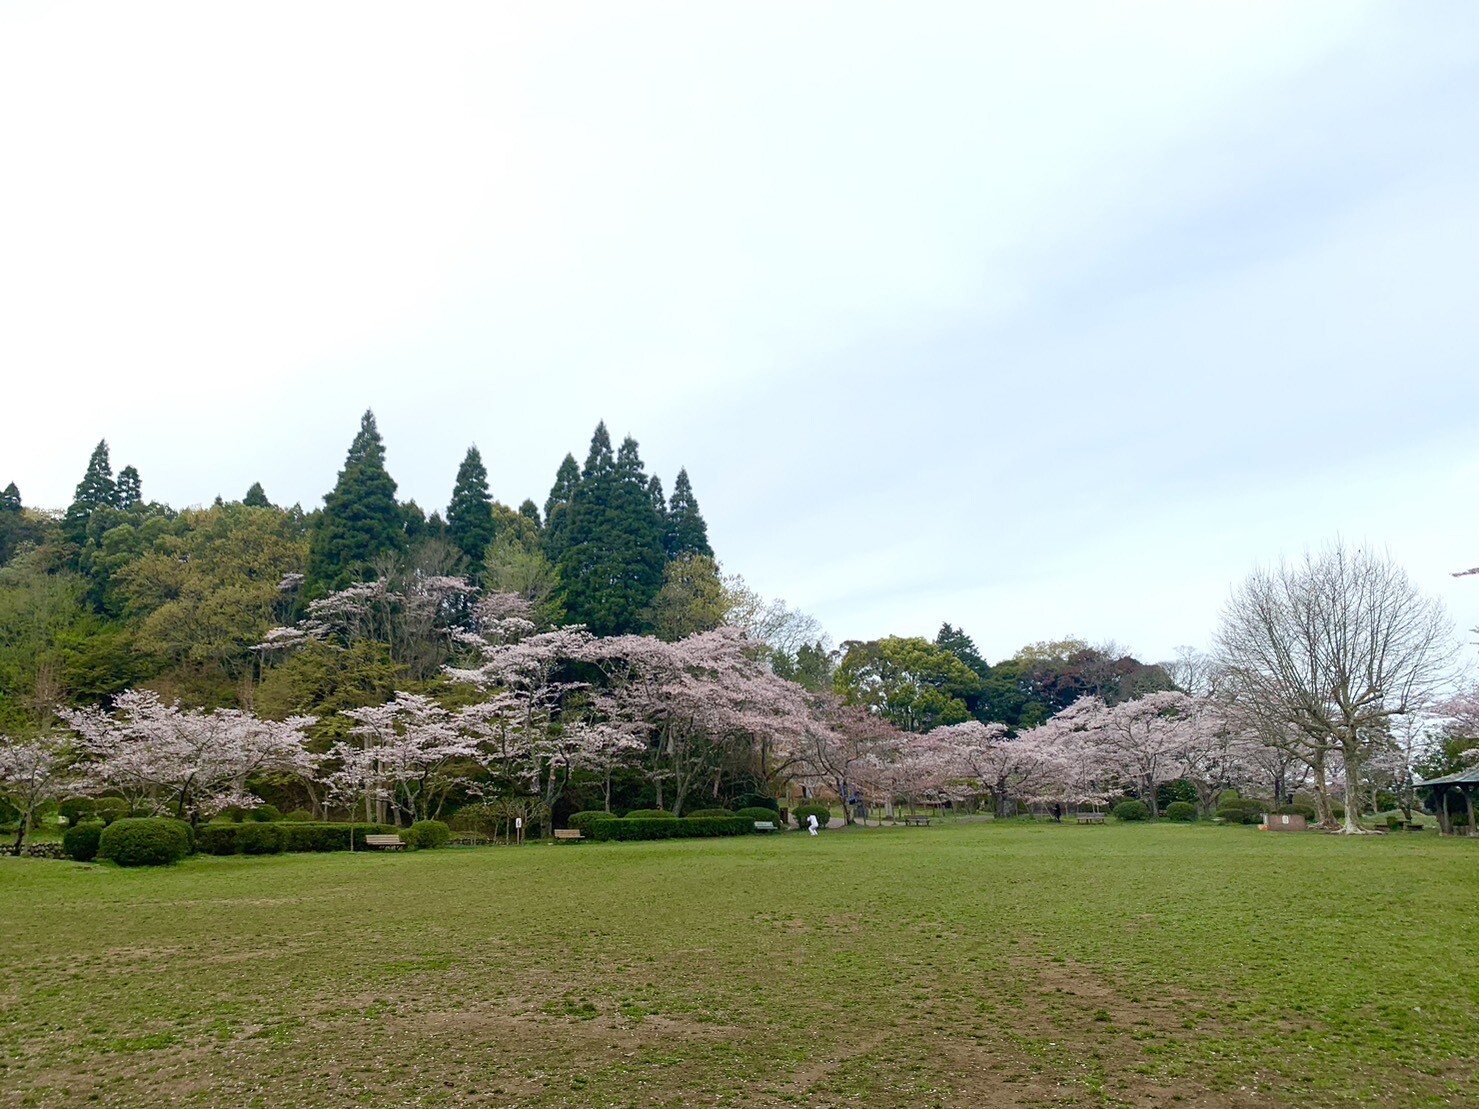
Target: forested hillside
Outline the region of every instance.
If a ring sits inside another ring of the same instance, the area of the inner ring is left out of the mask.
[[[438,632],[422,643],[413,628],[356,641],[349,650],[308,651],[274,666],[272,651],[255,650],[271,629],[300,620],[310,603],[355,584],[380,581],[392,592],[415,592],[426,580],[464,576],[472,585],[525,597],[543,626],[578,622],[599,635],[655,633],[671,639],[718,626],[723,615],[718,569],[689,476],[680,469],[666,498],[660,478],[647,474],[633,438],[614,448],[604,424],[597,427],[583,465],[567,454],[541,509],[532,498],[513,508],[491,498],[487,468],[474,445],[450,481],[447,506],[427,512],[413,501],[400,501],[373,413],[367,412],[320,510],[278,505],[246,474],[241,498],[182,510],[147,498],[143,477],[129,464],[114,472],[107,442],[97,444],[64,514],[27,507],[14,482],[0,494],[0,730],[28,731],[50,724],[58,707],[88,705],[139,685],[194,706],[253,708],[266,713],[322,710],[383,702],[393,689],[435,682],[450,645]]]

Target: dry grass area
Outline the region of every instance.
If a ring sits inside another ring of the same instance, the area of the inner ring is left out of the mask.
[[[1479,1065],[1479,967],[1469,929],[1479,894],[1479,844],[1425,837],[1349,840],[1314,835],[1272,837],[1241,828],[984,825],[661,843],[474,849],[409,854],[200,858],[157,872],[28,860],[0,860],[0,1105],[468,1105],[1271,1106],[1475,1104]]]

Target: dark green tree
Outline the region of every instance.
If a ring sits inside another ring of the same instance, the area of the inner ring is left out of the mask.
[[[567,454],[558,469],[555,481],[545,505],[545,528],[544,545],[546,557],[553,563],[558,563],[567,548],[568,520],[569,510],[581,480],[580,469],[572,454]]]
[[[475,581],[481,579],[487,549],[496,534],[487,471],[477,447],[470,446],[458,470],[446,517],[448,537],[467,560],[470,575]]]
[[[651,501],[636,442],[628,437],[614,458],[604,422],[596,430],[581,480],[570,505],[566,550],[559,563],[563,602],[568,620],[586,625],[597,635],[610,635],[648,631],[648,610],[662,585],[665,559],[661,524]]]
[[[395,498],[396,484],[385,468],[385,450],[372,412],[367,409],[334,489],[327,496],[312,535],[309,565],[309,589],[320,596],[369,577],[374,559],[383,554],[400,550],[405,542],[406,520]]]
[[[698,554],[715,557],[707,536],[707,529],[692,489],[686,469],[680,469],[676,478],[665,521],[665,547],[668,558],[676,558],[685,554]]]
[[[946,622],[941,625],[935,641],[935,645],[948,651],[965,664],[980,677],[984,677],[991,667],[980,654],[972,638],[962,629],[956,628]]]
[[[519,515],[532,522],[533,526],[537,530],[542,526],[539,508],[532,499],[526,498],[519,507],[518,511]]]
[[[266,494],[260,482],[254,482],[245,495],[242,502],[246,507],[272,507],[271,503]]]
[[[0,512],[19,515],[23,509],[22,499],[16,483],[12,482],[0,493]]]
[[[115,490],[115,506],[126,511],[142,501],[141,478],[135,466],[127,465],[118,473]]]
[[[106,440],[102,440],[92,453],[85,473],[74,494],[74,500],[67,510],[63,522],[63,534],[68,542],[80,545],[85,541],[88,521],[94,511],[101,507],[113,507],[116,500],[116,484],[113,477]]]

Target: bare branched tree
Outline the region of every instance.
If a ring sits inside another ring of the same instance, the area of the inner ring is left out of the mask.
[[[1365,549],[1350,549],[1339,542],[1291,566],[1255,571],[1233,593],[1225,609],[1218,639],[1220,661],[1233,693],[1262,722],[1262,733],[1297,736],[1299,750],[1321,777],[1326,760],[1343,763],[1347,800],[1343,831],[1354,835],[1362,831],[1357,821],[1363,767],[1372,753],[1372,736],[1387,734],[1390,721],[1433,704],[1451,675],[1456,647],[1453,628],[1440,602],[1421,593],[1398,565]]]

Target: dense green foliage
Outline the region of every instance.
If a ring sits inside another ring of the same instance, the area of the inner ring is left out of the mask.
[[[658,809],[633,809],[624,814],[625,818],[638,819],[676,819],[675,814],[666,810]]]
[[[180,821],[163,818],[125,818],[108,825],[101,833],[96,854],[98,858],[126,867],[170,865],[186,857],[192,848],[188,826]]]
[[[588,834],[590,826],[594,821],[613,819],[613,815],[603,810],[585,810],[571,814],[566,821],[566,828],[580,831],[584,835]]]
[[[1243,798],[1241,799],[1224,799],[1216,811],[1217,818],[1225,823],[1255,825],[1261,822],[1264,813],[1268,811],[1268,804],[1257,799]]]
[[[722,817],[693,817],[674,819],[670,818],[638,817],[594,821],[589,826],[586,837],[599,841],[626,841],[743,835],[753,831],[753,823],[737,815]]]
[[[1191,822],[1197,820],[1197,810],[1195,804],[1185,801],[1174,801],[1165,808],[1164,813],[1166,819],[1177,822]]]
[[[97,856],[101,835],[107,826],[103,821],[88,820],[68,828],[63,835],[62,844],[67,857],[80,862],[90,862]]]
[[[313,533],[309,564],[309,588],[321,595],[371,576],[373,565],[380,556],[398,551],[405,545],[406,518],[395,499],[396,483],[385,468],[385,449],[372,412],[367,411],[362,418],[360,430],[352,443],[334,489],[325,496],[324,507]]]
[[[411,848],[421,850],[445,847],[451,837],[451,828],[445,823],[438,820],[426,820],[413,823],[401,836]]]
[[[236,830],[235,843],[237,850],[248,855],[259,855],[280,853],[284,848],[284,837],[279,827],[274,824],[253,821],[241,824]]]
[[[734,815],[755,822],[767,822],[775,824],[778,828],[784,826],[778,810],[756,806],[739,809]]]
[[[1149,807],[1142,801],[1130,799],[1120,802],[1113,807],[1112,814],[1116,820],[1124,822],[1136,822],[1149,820],[1151,815]]]

